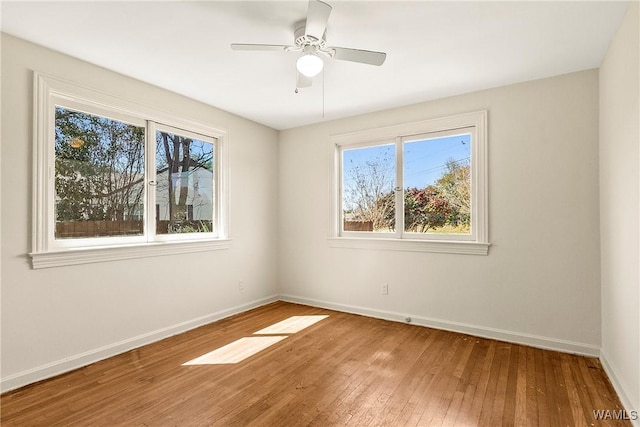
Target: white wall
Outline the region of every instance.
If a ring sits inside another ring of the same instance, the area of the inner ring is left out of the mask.
[[[639,291],[639,218],[638,52],[638,5],[634,4],[599,73],[593,70],[479,92],[311,126],[277,132],[225,112],[3,34],[2,38],[1,257],[2,388],[13,387],[270,299],[279,292],[288,299],[397,319],[410,315],[419,323],[588,354],[598,354],[602,337],[603,360],[628,409],[640,408]],[[31,270],[26,254],[31,250],[32,70],[68,79],[90,87],[228,129],[231,136],[231,214],[232,248],[222,251],[38,270]],[[492,245],[488,256],[458,255],[332,248],[328,244],[328,139],[330,135],[479,110],[489,110],[489,228]],[[389,282],[389,296],[380,295],[380,283]],[[240,279],[247,285],[244,294],[237,291]]]
[[[608,373],[627,409],[640,411],[640,196],[640,117],[639,52],[640,47],[639,2],[632,2],[621,26],[608,51],[600,71],[600,184],[601,247],[602,323],[602,359]]]
[[[593,70],[479,92],[280,132],[280,282],[286,299],[396,319],[409,315],[418,323],[582,353],[598,355],[600,340],[600,290],[598,172],[598,73]],[[489,234],[492,245],[487,256],[333,248],[328,246],[329,202],[328,140],[330,135],[474,111],[488,108],[489,120]],[[381,296],[381,282],[389,283],[389,296]]]
[[[7,35],[2,34],[2,227],[1,232],[2,254],[1,334],[2,384],[4,389],[20,385],[195,325],[268,300],[276,295],[277,258],[273,249],[277,240],[277,154],[278,132],[222,111]],[[32,69],[211,125],[229,129],[230,139],[231,249],[219,251],[37,270],[32,270],[27,255],[31,250],[32,122]],[[239,292],[237,283],[244,280],[246,291]]]

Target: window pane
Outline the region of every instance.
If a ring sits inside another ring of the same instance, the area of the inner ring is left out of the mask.
[[[452,234],[471,234],[471,181],[470,176],[471,134],[452,136],[417,140],[404,143],[403,159],[404,167],[404,212],[406,232]]]
[[[352,149],[343,149],[342,154],[342,181],[343,231],[391,232],[395,230],[395,149],[394,145],[380,145],[371,147]]]
[[[157,150],[156,155],[156,233],[163,234],[209,232],[215,232],[214,209],[215,204],[214,179],[214,155],[215,151],[213,143],[171,133],[158,131],[156,135]]]
[[[55,112],[55,239],[110,236],[143,235],[144,189],[144,152],[145,128],[118,121],[57,106]]]

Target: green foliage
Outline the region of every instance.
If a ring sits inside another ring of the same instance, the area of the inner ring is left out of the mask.
[[[56,222],[141,220],[144,209],[145,167],[145,127],[139,127],[108,118],[56,106],[55,133],[55,174]],[[194,195],[198,193],[198,188],[189,187],[190,177],[197,169],[206,169],[213,172],[215,147],[212,143],[200,141],[166,132],[156,132],[156,166],[158,176],[165,175],[156,184],[156,194],[164,195],[158,201],[169,214],[167,230],[171,233],[208,232],[212,230],[212,221],[190,218]],[[214,195],[205,195],[195,209]]]
[[[448,201],[452,207],[452,211],[447,222],[453,226],[460,227],[467,230],[466,233],[470,229],[471,211],[471,190],[470,167],[468,164],[461,164],[450,159],[446,164],[447,170],[436,182],[436,185],[443,195]]]
[[[471,193],[470,166],[450,160],[446,164],[446,171],[435,183],[424,188],[408,188],[404,190],[404,215],[405,231],[418,233],[435,232],[469,233],[471,216]],[[356,201],[353,205],[352,215],[358,220],[372,221],[374,231],[395,230],[395,190],[384,188],[380,183],[384,182],[382,168],[379,161],[367,162],[363,168],[355,169],[356,189],[350,189],[352,196]]]
[[[194,220],[185,220],[183,221],[177,221],[169,222],[168,228],[170,233],[184,233],[207,232],[212,232],[212,221]]]
[[[142,179],[144,175],[144,129],[121,122],[98,116],[57,107],[55,127],[55,169],[56,221],[113,220],[133,216],[142,200],[143,192]],[[79,146],[73,144],[72,140],[80,141]]]
[[[430,230],[434,230],[447,224],[453,212],[453,208],[449,202],[443,195],[440,189],[435,186],[429,186],[422,189],[414,188],[405,189],[404,194],[404,213],[405,231],[414,232],[426,232]],[[391,210],[386,210],[384,217],[383,226],[391,229],[395,229],[395,209]],[[380,206],[391,205],[395,197],[395,192],[389,192],[378,200]]]
[[[405,190],[405,210],[404,214],[406,231],[421,232],[426,232],[431,229],[435,229],[444,226],[448,222],[453,210],[451,205],[437,186],[429,186],[423,189],[412,188]]]

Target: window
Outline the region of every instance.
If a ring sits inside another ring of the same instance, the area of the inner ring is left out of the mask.
[[[143,122],[133,124],[56,105],[55,110],[54,188],[55,206],[54,243],[61,247],[81,245],[80,241],[66,244],[77,239],[100,238],[118,236],[142,236],[144,232],[143,222],[139,217],[144,205],[145,161],[145,127]]]
[[[486,254],[488,250],[486,168],[486,111],[336,136],[332,138],[330,144],[333,171],[331,242],[332,246],[414,250],[440,252]]]
[[[396,186],[396,168],[395,147],[393,143],[382,143],[371,146],[347,148],[342,150],[342,183],[342,218],[343,232],[351,232],[390,233],[394,232],[396,203],[394,190]]]
[[[216,224],[214,218],[215,206],[214,175],[215,149],[216,139],[165,127],[156,131],[156,161],[155,194],[157,210],[156,221],[156,233],[160,235],[169,235],[187,233],[216,233]]]
[[[180,118],[137,104],[36,74],[35,135],[33,245],[32,259],[34,268],[216,249],[228,247],[226,212],[226,132]]]

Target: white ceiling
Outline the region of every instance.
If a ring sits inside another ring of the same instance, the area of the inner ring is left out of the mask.
[[[612,1],[530,2],[513,1],[491,2],[417,1],[401,2],[327,0],[333,7],[327,30],[327,45],[383,51],[388,54],[385,64],[379,67],[334,60],[326,61],[323,93],[323,74],[314,79],[313,87],[294,93],[296,53],[231,51],[229,43],[293,44],[293,23],[306,17],[307,1],[85,2],[2,2],[2,31],[187,96],[277,129],[283,129],[524,81],[599,67],[629,3]]]

